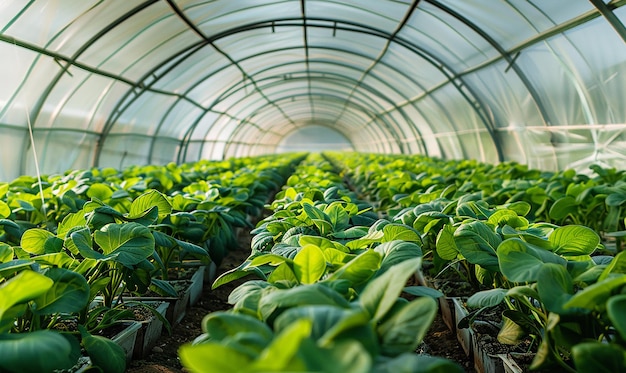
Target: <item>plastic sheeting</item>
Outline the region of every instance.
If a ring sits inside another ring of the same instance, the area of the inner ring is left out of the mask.
[[[94,166],[121,167],[132,164],[179,162],[304,149],[307,131],[322,127],[313,143],[321,149],[341,147],[367,152],[417,153],[446,158],[471,158],[489,162],[515,160],[542,169],[587,168],[592,162],[625,169],[626,89],[626,0],[343,0],[215,0],[155,0],[113,1],[34,0],[0,2],[0,45],[2,84],[0,88],[0,180],[35,172],[38,164],[44,174]]]

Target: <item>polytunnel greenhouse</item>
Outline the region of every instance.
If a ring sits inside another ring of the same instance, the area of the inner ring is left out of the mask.
[[[0,1],[0,157],[0,372],[488,372],[626,372],[626,66],[626,0],[80,0]]]

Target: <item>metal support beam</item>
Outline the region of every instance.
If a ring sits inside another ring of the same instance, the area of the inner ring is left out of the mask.
[[[626,43],[626,29],[624,25],[618,17],[614,14],[612,10],[616,8],[616,1],[606,4],[601,0],[588,0],[592,3],[615,30],[624,42]]]

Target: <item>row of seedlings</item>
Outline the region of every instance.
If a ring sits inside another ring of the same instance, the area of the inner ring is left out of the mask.
[[[268,207],[274,213],[261,221],[253,232],[251,256],[238,267],[219,276],[213,287],[251,275],[258,279],[245,281],[230,293],[231,310],[207,314],[202,325],[204,333],[191,344],[183,346],[179,353],[183,365],[191,371],[216,372],[291,371],[350,372],[407,372],[462,371],[459,366],[445,359],[415,354],[415,349],[429,328],[438,309],[430,288],[406,286],[407,281],[418,269],[421,262],[420,238],[411,227],[379,218],[370,205],[360,199],[344,185],[332,166],[317,154],[312,154],[288,180],[287,184]],[[410,302],[400,296],[403,290],[419,296]]]
[[[480,317],[496,309],[501,317],[495,324],[498,342],[532,353],[531,369],[557,369],[570,372],[617,371],[626,370],[626,254],[622,251],[607,250],[600,238],[612,227],[623,227],[621,207],[616,201],[624,186],[624,177],[609,181],[607,175],[623,174],[594,167],[598,174],[596,178],[564,172],[558,173],[539,173],[515,164],[474,165],[483,172],[478,177],[486,182],[487,187],[468,174],[467,161],[458,162],[458,168],[451,161],[427,160],[420,156],[417,174],[413,157],[399,157],[347,154],[332,154],[333,160],[354,172],[354,179],[370,186],[375,182],[378,195],[394,197],[383,201],[392,220],[412,226],[422,237],[425,256],[431,264],[429,274],[441,284],[443,279],[456,279],[470,288],[466,305],[473,310],[463,319],[457,318],[460,327],[471,327],[485,333],[485,325],[494,327],[492,316]],[[583,211],[560,205],[565,200],[576,200],[571,193],[584,184],[589,188],[581,199],[591,198],[595,203]],[[593,213],[596,221],[592,228],[582,224],[557,224],[585,221],[584,213]],[[550,189],[549,198],[539,201],[533,188]],[[394,175],[403,175],[405,181],[386,188],[385,180],[392,180]],[[471,341],[475,353],[479,353],[475,341]],[[564,214],[569,218],[563,220],[553,219]],[[492,188],[501,184],[504,190]]]
[[[134,307],[139,306],[153,313],[156,319],[167,326],[179,319],[166,319],[159,309],[147,303],[132,300],[153,293],[169,301],[181,297],[174,281],[190,271],[182,265],[188,258],[206,265],[234,243],[234,227],[248,225],[247,213],[259,211],[275,184],[286,179],[294,165],[302,158],[302,154],[288,156],[220,162],[200,162],[196,164],[134,167],[120,171],[109,169],[95,169],[42,177],[39,183],[36,178],[22,176],[11,182],[0,184],[0,335],[0,372],[45,372],[66,369],[78,365],[91,365],[107,372],[123,372],[135,346],[133,341],[113,341],[104,333],[121,325],[126,326],[126,334],[141,327],[132,321],[135,317]],[[256,178],[246,177],[251,172],[255,172]]]

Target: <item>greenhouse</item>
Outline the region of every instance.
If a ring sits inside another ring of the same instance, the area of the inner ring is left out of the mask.
[[[0,2],[0,75],[0,372],[489,372],[626,372],[626,91],[626,0],[24,0]]]

